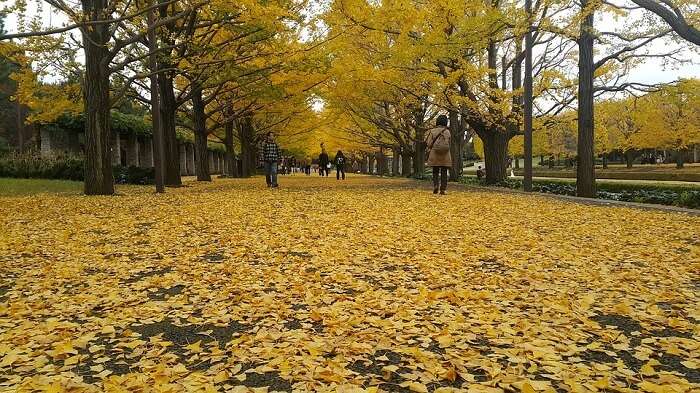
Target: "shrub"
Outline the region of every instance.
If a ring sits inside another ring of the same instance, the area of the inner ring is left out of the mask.
[[[700,209],[700,191],[685,191],[680,193],[678,200],[678,206],[681,206],[696,209]]]
[[[69,180],[83,180],[84,176],[84,160],[81,156],[73,155],[62,155],[42,156],[36,153],[27,153],[25,154],[10,154],[0,157],[0,177],[25,178],[60,179]]]
[[[0,156],[0,177],[54,179],[84,181],[84,159],[81,155],[63,154],[45,156],[35,153],[27,153],[23,154],[9,154]],[[112,169],[116,184],[153,184],[155,176],[153,168],[126,167],[116,166]]]
[[[137,184],[142,185],[154,183],[155,175],[155,168],[142,168],[134,166],[122,167],[124,166],[113,166],[114,181],[118,184]]]
[[[606,183],[597,184],[598,189],[597,198],[611,200],[654,204],[671,205],[689,208],[700,209],[700,189],[678,186],[652,185],[643,184],[611,183]],[[572,196],[576,195],[576,187],[574,183],[559,181],[533,181],[533,190],[537,192]],[[522,181],[518,179],[508,179],[495,186],[513,189],[522,189]],[[471,185],[486,185],[484,180],[479,180],[473,177],[463,177],[460,182]]]
[[[0,136],[0,156],[5,154],[9,153],[11,149],[9,144],[7,140],[4,137]]]

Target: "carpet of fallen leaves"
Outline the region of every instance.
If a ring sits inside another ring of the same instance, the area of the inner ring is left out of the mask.
[[[700,390],[700,216],[586,205],[539,197],[452,188],[446,197],[431,195],[427,183],[353,176],[347,182],[298,176],[281,178],[282,189],[268,190],[261,178],[221,180],[169,190],[166,195],[156,195],[147,187],[120,188],[119,197],[47,196],[0,198],[0,391],[140,392],[391,391],[547,392],[623,391],[680,392]]]

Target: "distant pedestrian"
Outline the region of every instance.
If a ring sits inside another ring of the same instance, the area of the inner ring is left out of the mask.
[[[481,166],[478,166],[478,168],[476,172],[477,176],[477,177],[480,181],[484,176],[484,172]]]
[[[439,190],[441,195],[446,195],[448,168],[452,167],[452,162],[450,148],[451,135],[448,127],[448,119],[446,115],[441,115],[437,118],[436,127],[430,130],[425,137],[425,141],[427,148],[427,165],[432,167],[433,173],[433,193],[437,194]]]
[[[322,142],[321,147],[321,153],[319,156],[319,175],[324,177],[324,173],[326,177],[327,177],[329,173],[329,168],[330,162],[329,157],[326,151],[324,144]]]
[[[278,187],[277,178],[277,167],[280,156],[280,152],[279,147],[274,140],[272,133],[268,133],[263,148],[263,156],[267,187],[275,188]]]
[[[342,151],[338,150],[335,157],[336,173],[336,177],[339,181],[341,177],[341,172],[342,174],[342,179],[345,180],[345,162],[346,160],[344,155]]]

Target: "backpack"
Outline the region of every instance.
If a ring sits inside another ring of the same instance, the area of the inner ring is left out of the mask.
[[[438,154],[445,154],[450,151],[450,141],[445,136],[444,131],[447,129],[445,128],[434,138],[431,146],[429,151],[434,151]]]

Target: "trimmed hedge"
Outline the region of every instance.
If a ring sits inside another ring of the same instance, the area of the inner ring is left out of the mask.
[[[600,179],[631,180],[673,181],[700,182],[700,173],[684,172],[672,172],[676,169],[672,169],[668,172],[661,172],[653,171],[647,172],[625,171],[615,171],[600,169],[596,169],[596,177]],[[534,176],[541,177],[566,178],[576,178],[576,172],[570,170],[533,170]],[[517,169],[513,172],[519,176],[523,175],[523,169]]]
[[[0,177],[23,178],[60,179],[82,181],[84,178],[84,159],[76,155],[59,155],[42,157],[38,154],[8,154],[0,157]]]
[[[113,166],[114,180],[116,184],[137,184],[139,185],[154,184],[155,174],[155,168],[143,168],[132,166],[125,167],[121,166]]]
[[[597,183],[598,193],[596,198],[631,202],[670,205],[695,209],[700,209],[700,188],[675,186],[610,183]],[[566,182],[534,180],[533,185],[533,191],[544,193],[575,196],[576,192],[575,184]],[[513,189],[522,189],[522,181],[518,179],[509,179],[497,186]],[[484,182],[472,177],[464,177],[461,182],[466,184],[479,185],[486,185]]]
[[[84,181],[84,157],[77,155],[66,155],[42,156],[38,154],[9,154],[0,156],[0,177],[54,179]],[[116,184],[153,184],[155,176],[154,168],[125,167],[115,166],[113,170],[114,178]]]

